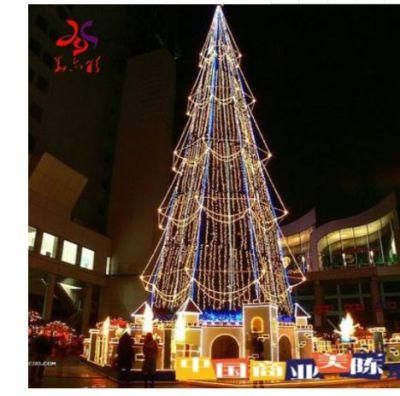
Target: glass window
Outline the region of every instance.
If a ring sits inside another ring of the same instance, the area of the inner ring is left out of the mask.
[[[371,265],[376,264],[383,264],[383,258],[381,246],[380,225],[380,221],[378,221],[367,225],[368,234],[369,250],[369,260]]]
[[[106,275],[110,275],[111,273],[111,264],[110,257],[107,257],[106,262]]]
[[[396,251],[394,244],[394,237],[392,219],[388,215],[387,218],[382,219],[381,240],[382,256],[382,262],[385,262],[389,264],[395,262],[394,257],[395,259]]]
[[[37,229],[33,227],[29,226],[28,229],[28,236],[29,250],[33,250],[34,248],[37,233]]]
[[[94,251],[86,248],[84,247],[82,247],[81,258],[80,262],[80,266],[87,269],[92,270],[94,265]]]
[[[330,310],[328,311],[338,311],[339,307],[339,303],[338,299],[334,298],[330,298],[332,299],[325,299],[325,305],[329,305],[330,306]]]
[[[363,293],[370,293],[370,283],[368,282],[362,282],[361,284],[361,288]]]
[[[328,284],[324,285],[326,284],[323,285],[323,289],[325,293],[325,296],[336,296],[338,293],[337,289],[337,285],[335,284],[328,283]]]
[[[383,284],[384,292],[387,293],[396,292],[400,292],[400,281],[392,281],[388,282],[384,282]]]
[[[348,228],[340,230],[340,234],[342,243],[342,248],[343,252],[342,255],[345,267],[356,267],[356,251],[354,243],[355,243],[354,238],[353,228]]]
[[[41,247],[40,254],[53,258],[55,258],[56,255],[58,238],[55,236],[47,233],[43,233],[42,242]]]
[[[335,232],[337,233],[332,233],[327,236],[328,240],[331,260],[331,268],[335,269],[339,269],[343,267],[344,264],[343,259],[343,255],[341,242],[340,237],[340,232]]]
[[[340,285],[340,294],[345,295],[352,295],[359,294],[359,287],[358,283],[354,284],[344,284]]]
[[[364,224],[364,226],[358,226],[353,228],[354,240],[355,247],[356,251],[356,260],[358,266],[366,266],[370,265],[370,258],[369,245],[367,228]]]
[[[64,240],[63,243],[62,257],[61,260],[70,264],[76,264],[77,250],[77,245],[74,243]]]

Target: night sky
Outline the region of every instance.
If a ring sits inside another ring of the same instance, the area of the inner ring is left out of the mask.
[[[273,179],[291,214],[287,221],[292,221],[316,206],[319,222],[355,214],[375,204],[393,190],[400,191],[399,131],[400,127],[400,6],[241,6],[227,5],[223,10],[242,53],[242,69],[257,99],[255,115],[274,156],[269,167]],[[179,56],[177,68],[176,138],[180,134],[186,121],[185,112],[187,95],[197,74],[198,55],[210,25],[214,10],[214,6],[170,6],[168,12],[173,14],[178,23],[174,46]]]

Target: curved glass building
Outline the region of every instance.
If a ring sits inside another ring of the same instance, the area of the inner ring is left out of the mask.
[[[314,209],[294,222],[282,227],[283,237],[281,243],[286,262],[296,259],[306,273],[307,281],[295,291],[297,301],[314,316],[314,322],[317,328],[331,330],[346,312],[350,312],[362,325],[385,325],[389,328],[400,329],[400,233],[396,197],[394,192],[375,206],[357,215],[332,221],[318,226]]]

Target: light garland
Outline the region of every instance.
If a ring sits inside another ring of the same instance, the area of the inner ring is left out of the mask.
[[[265,165],[272,155],[252,114],[252,107],[256,101],[244,77],[240,67],[241,56],[221,9],[218,7],[200,55],[199,73],[188,98],[188,121],[174,151],[172,169],[176,174],[158,210],[160,228],[163,232],[159,242],[144,270],[141,279],[146,289],[152,293],[152,303],[156,306],[176,309],[190,296],[203,309],[238,309],[246,302],[255,300],[276,303],[282,312],[291,313],[293,308],[290,295],[292,288],[305,280],[296,260],[292,260],[290,276],[286,273],[278,240],[281,234],[278,222],[288,213],[270,177]],[[276,208],[272,201],[279,203]]]

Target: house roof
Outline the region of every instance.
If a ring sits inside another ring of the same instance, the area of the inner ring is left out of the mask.
[[[145,310],[146,306],[146,302],[144,302],[130,315],[133,316],[140,315],[144,315]]]
[[[310,315],[297,303],[295,303],[295,309],[294,316],[297,317],[303,317],[310,318]]]
[[[181,306],[178,310],[177,312],[186,312],[202,314],[202,311],[194,302],[191,298],[188,298]]]

